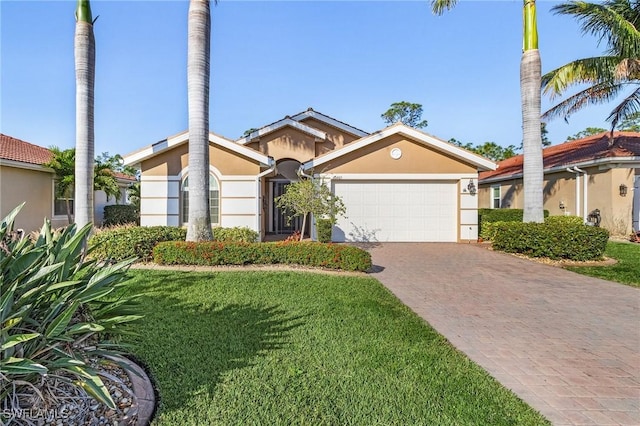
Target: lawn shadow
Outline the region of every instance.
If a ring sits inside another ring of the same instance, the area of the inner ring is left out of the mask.
[[[214,304],[190,303],[174,295],[179,291],[199,291],[197,280],[191,279],[187,273],[183,280],[174,274],[169,277],[170,282],[163,282],[161,288],[147,292],[140,302],[146,305],[145,318],[141,321],[136,345],[144,363],[148,365],[160,397],[159,406],[161,413],[184,407],[191,395],[204,392],[213,394],[225,372],[252,366],[258,358],[287,345],[287,338],[290,331],[304,324],[301,316],[292,315],[279,307],[250,303]]]

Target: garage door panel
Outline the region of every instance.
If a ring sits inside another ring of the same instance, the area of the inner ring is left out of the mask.
[[[340,218],[334,228],[333,241],[435,241],[457,241],[457,182],[406,182],[348,182],[342,181],[333,183],[335,194],[342,198],[347,209],[347,218]]]

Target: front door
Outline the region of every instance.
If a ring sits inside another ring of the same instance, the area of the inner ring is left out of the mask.
[[[289,234],[301,229],[302,219],[301,217],[297,217],[293,218],[289,221],[287,217],[282,210],[277,207],[275,201],[273,202],[272,227],[272,231],[276,234]],[[285,181],[273,181],[273,200],[284,193],[286,187],[291,182]]]

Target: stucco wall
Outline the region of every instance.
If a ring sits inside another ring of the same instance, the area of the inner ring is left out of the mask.
[[[2,218],[21,203],[26,202],[15,222],[15,228],[21,228],[28,232],[39,230],[42,226],[45,217],[51,218],[53,213],[53,174],[49,172],[25,169],[0,165],[0,214]],[[59,227],[67,224],[66,217],[57,217],[52,220],[53,227]]]
[[[327,140],[315,143],[315,156],[318,156],[336,149],[338,149],[351,142],[360,138],[357,136],[351,135],[314,118],[309,118],[300,121],[304,124],[324,132],[327,134]]]
[[[284,127],[261,137],[259,141],[249,144],[250,147],[274,158],[276,161],[284,158],[294,159],[300,162],[305,162],[315,157],[316,145],[315,137],[292,127]]]
[[[179,226],[183,224],[180,215],[181,208],[180,187],[183,178],[182,174],[188,167],[188,142],[157,156],[142,162],[141,167],[141,225],[146,226],[162,225]],[[255,160],[250,159],[219,146],[210,144],[210,163],[215,169],[214,174],[219,183],[220,197],[220,226],[227,227],[244,226],[258,231],[257,190],[256,176],[260,173],[260,164]]]
[[[319,166],[320,170],[315,172],[330,173],[367,173],[371,174],[402,173],[477,173],[476,169],[472,166],[420,143],[414,142],[401,135],[392,135],[356,151]],[[401,148],[402,156],[396,160],[391,158],[390,153],[393,148]]]
[[[577,186],[575,173],[566,172],[550,173],[545,175],[544,186],[544,208],[549,211],[551,215],[575,215],[583,217],[596,209],[600,210],[602,219],[601,226],[607,228],[613,235],[626,235],[631,232],[631,216],[633,201],[633,182],[636,170],[627,168],[617,168],[613,169],[593,167],[583,169],[587,176],[587,207],[585,212],[584,199],[584,174],[579,174]],[[491,188],[496,185],[501,185],[501,208],[523,208],[524,202],[522,179],[516,179],[503,182],[496,182],[491,184],[481,183],[479,193],[479,208],[490,208],[492,199]],[[622,183],[628,187],[628,193],[626,197],[619,196],[619,187]],[[576,189],[580,197],[576,199]],[[561,201],[565,208],[560,208]]]
[[[141,165],[141,171],[143,176],[157,176],[178,175],[188,164],[188,142],[142,162]],[[223,175],[257,175],[260,171],[260,166],[256,161],[237,154],[217,145],[210,145],[209,156],[210,154],[210,163],[219,170]]]

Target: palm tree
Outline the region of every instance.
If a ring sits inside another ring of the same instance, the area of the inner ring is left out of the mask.
[[[620,122],[631,117],[640,110],[640,36],[638,29],[640,22],[640,5],[637,1],[623,0],[606,0],[598,4],[581,1],[571,1],[555,6],[551,9],[558,14],[574,16],[580,23],[583,33],[597,36],[600,42],[605,41],[608,48],[605,55],[575,60],[549,72],[542,77],[542,91],[553,99],[560,96],[568,89],[573,86],[585,84],[589,86],[570,96],[546,112],[543,117],[551,117],[562,116],[566,119],[575,112],[589,105],[604,103],[613,99],[625,89],[630,87],[634,90],[620,102],[611,112],[607,119],[611,124],[612,132]]]
[[[541,110],[541,61],[538,46],[536,7],[535,0],[523,0],[523,14],[524,18],[523,29],[523,53],[520,68],[520,78],[523,132],[523,147],[524,161],[523,170],[524,192],[524,222],[543,222],[543,172],[541,122],[540,114]],[[431,0],[432,11],[439,15],[452,8],[457,4],[457,0]]]
[[[76,23],[74,41],[74,47],[76,82],[76,150],[75,187],[75,219],[78,229],[93,221],[94,200],[93,195],[94,161],[94,105],[95,59],[95,41],[93,31],[93,24],[89,0],[78,0],[76,11]]]
[[[49,148],[52,154],[51,160],[43,165],[54,170],[56,182],[55,189],[55,194],[56,198],[65,199],[65,210],[69,224],[73,223],[72,210],[70,204],[70,199],[74,190],[75,172],[75,149],[60,150],[56,145]]]
[[[213,239],[210,215],[209,190],[209,90],[210,68],[210,37],[211,27],[210,4],[209,0],[190,0],[188,20],[188,101],[189,123],[189,205],[188,216],[187,241],[204,241]]]

